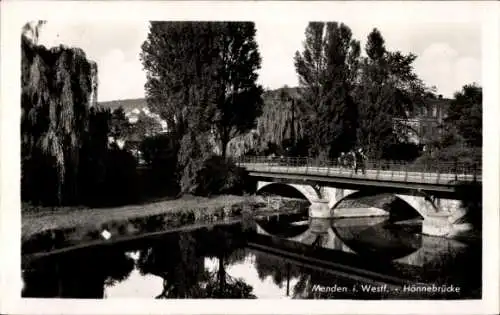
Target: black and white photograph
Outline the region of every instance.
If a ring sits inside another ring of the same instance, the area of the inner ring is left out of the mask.
[[[214,4],[219,13],[210,16],[209,1],[196,7],[145,4],[142,16],[137,3],[117,2],[98,6],[96,1],[76,5],[48,3],[44,14],[32,13],[6,32],[15,38],[18,55],[12,62],[17,72],[1,89],[9,89],[17,103],[2,102],[3,120],[18,129],[2,128],[2,149],[6,148],[6,137],[15,137],[16,176],[2,181],[2,199],[6,183],[14,183],[8,200],[19,199],[8,211],[19,218],[19,225],[12,223],[16,231],[18,282],[8,290],[23,301],[137,301],[155,304],[155,309],[171,313],[166,304],[196,299],[203,314],[203,301],[259,299],[286,306],[289,300],[339,303],[350,301],[480,302],[492,297],[485,284],[498,279],[498,253],[485,248],[485,239],[498,248],[498,238],[487,236],[492,229],[498,230],[498,165],[491,167],[484,161],[498,161],[498,125],[485,132],[488,107],[498,108],[498,80],[492,92],[485,72],[487,40],[500,34],[485,35],[492,9],[500,12],[495,4],[466,2],[439,3],[402,3],[349,4],[344,2],[318,2],[315,11],[300,3],[283,2],[270,5],[242,2],[238,5]],[[483,93],[496,93],[494,98],[483,101]],[[7,119],[4,106],[16,107]],[[497,78],[499,56],[491,68]],[[401,313],[412,312],[407,303]],[[63,312],[86,312],[82,308]]]

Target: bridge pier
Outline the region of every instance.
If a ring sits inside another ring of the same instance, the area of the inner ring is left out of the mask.
[[[319,200],[315,200],[311,201],[311,204],[309,208],[309,217],[312,218],[323,218],[327,219],[333,217],[333,209],[329,208],[328,200],[317,199]]]
[[[422,222],[422,234],[432,236],[436,236],[445,237],[449,235],[453,229],[452,224],[448,220],[449,214],[441,214],[437,213],[434,215],[430,215],[425,217]]]
[[[330,218],[318,218],[310,217],[309,222],[309,229],[312,233],[317,234],[328,234],[329,229],[331,229],[331,222]]]

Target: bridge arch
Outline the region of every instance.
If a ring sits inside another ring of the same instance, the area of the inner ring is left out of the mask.
[[[277,237],[290,241],[301,243],[308,245],[312,245],[317,240],[319,235],[327,236],[321,239],[323,247],[329,248],[333,248],[334,245],[331,244],[334,239],[338,238],[333,231],[329,223],[324,229],[319,231],[311,226],[310,222],[306,225],[302,225],[302,229],[297,229],[291,233],[275,233],[278,231],[273,231],[269,229],[263,224],[257,222],[257,233],[263,235]]]
[[[258,182],[257,189],[256,193],[262,192],[265,188],[269,188],[271,186],[283,186],[290,187],[294,189],[301,194],[311,203],[315,202],[322,198],[321,194],[319,190],[309,185],[303,185],[288,183],[265,182]]]
[[[277,229],[274,227],[269,225],[264,222],[256,222],[256,229],[258,234],[270,236],[274,236],[286,239],[293,239],[305,233],[309,229],[309,225],[301,225],[295,226],[292,228],[288,228],[292,226],[290,225],[281,227]]]
[[[390,193],[390,195],[394,196],[398,201],[403,203],[412,209],[417,213],[424,219],[428,218],[430,216],[439,212],[439,209],[436,205],[432,197],[427,194],[423,192],[416,192],[412,195],[407,195]],[[362,190],[358,191],[352,191],[344,196],[340,199],[335,202],[332,209],[336,209],[343,202],[349,199],[354,199],[359,196],[360,197],[365,195],[365,191]],[[382,209],[387,211],[389,209]]]

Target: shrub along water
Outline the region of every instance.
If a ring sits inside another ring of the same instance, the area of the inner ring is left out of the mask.
[[[225,159],[219,156],[211,156],[204,164],[202,169],[197,173],[197,185],[196,194],[206,196],[214,194],[241,194],[245,192],[246,188],[245,183],[248,176],[246,170],[235,165],[231,160]]]

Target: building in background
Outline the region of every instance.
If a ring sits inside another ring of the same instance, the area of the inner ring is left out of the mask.
[[[406,136],[410,142],[420,145],[425,147],[431,140],[436,138],[436,135],[441,133],[440,125],[447,116],[447,111],[451,100],[444,98],[440,95],[435,98],[428,98],[425,102],[424,106],[417,108],[415,112],[406,120],[394,118],[395,125],[404,125],[410,127],[406,129]]]

